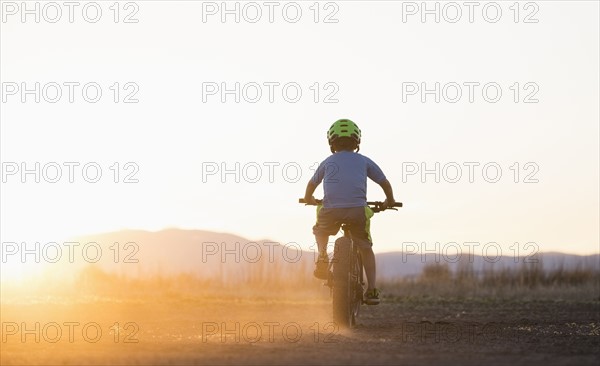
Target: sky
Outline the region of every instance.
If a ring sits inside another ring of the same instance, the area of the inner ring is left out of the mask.
[[[59,242],[73,236],[125,229],[161,230],[165,228],[199,229],[233,233],[252,240],[266,239],[314,248],[311,228],[315,219],[315,209],[298,204],[314,166],[330,154],[325,135],[331,123],[340,118],[351,118],[363,132],[360,152],[377,162],[392,184],[397,200],[405,204],[400,210],[377,214],[371,225],[375,252],[399,251],[416,242],[418,250],[445,251],[449,243],[479,243],[480,251],[490,243],[507,255],[554,251],[581,254],[599,253],[599,3],[594,1],[478,2],[471,8],[459,3],[427,2],[427,10],[418,2],[367,1],[305,2],[226,2],[177,1],[77,2],[72,11],[61,3],[27,2],[28,14],[19,2],[2,1],[0,32],[0,79],[2,86],[0,128],[2,172],[0,229],[2,242]],[[377,185],[369,181],[368,200],[383,200],[385,196]]]

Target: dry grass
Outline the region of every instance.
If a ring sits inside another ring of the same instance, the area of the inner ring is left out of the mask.
[[[421,275],[415,278],[394,280],[381,284],[388,295],[394,297],[398,296],[419,297],[427,296],[438,297],[496,297],[528,300],[533,299],[579,299],[600,300],[600,271],[580,266],[569,270],[561,266],[550,270],[545,270],[542,262],[524,264],[516,270],[512,270],[505,268],[497,270],[489,268],[477,274],[470,266],[460,266],[454,274],[446,264],[432,264],[425,266]]]
[[[142,299],[155,298],[189,299],[198,298],[229,298],[290,299],[295,300],[308,299],[328,299],[328,289],[321,286],[322,282],[312,277],[312,268],[307,266],[293,267],[284,267],[257,265],[237,277],[228,276],[205,278],[190,274],[145,276],[137,278],[107,272],[90,265],[68,281],[38,280],[18,287],[2,286],[2,302],[21,299],[57,297]],[[512,299],[557,299],[600,300],[600,273],[596,270],[580,266],[570,270],[560,267],[550,270],[544,270],[542,262],[523,265],[516,270],[489,268],[477,274],[469,265],[460,266],[454,272],[445,264],[426,265],[421,275],[413,278],[401,278],[379,282],[378,286],[388,298],[405,297],[434,297],[455,298],[488,297]]]

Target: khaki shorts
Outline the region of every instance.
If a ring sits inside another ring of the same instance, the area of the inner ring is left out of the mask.
[[[372,240],[370,232],[370,219],[374,214],[372,210],[368,206],[362,207],[340,208],[323,208],[320,204],[317,208],[317,221],[313,228],[313,234],[318,237],[327,237],[331,235],[336,235],[339,231],[342,224],[349,225],[351,234],[354,242],[357,246],[367,248],[372,246]]]

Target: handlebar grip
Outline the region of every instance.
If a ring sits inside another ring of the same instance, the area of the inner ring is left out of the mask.
[[[304,198],[300,198],[299,200],[299,204],[300,203],[306,204],[306,200]],[[316,199],[316,202],[319,204],[323,203],[322,202],[322,200]]]
[[[380,206],[384,203],[381,201],[368,201],[367,204],[371,206]],[[391,207],[403,207],[403,206],[402,202],[394,202],[396,203],[392,206],[388,206]]]

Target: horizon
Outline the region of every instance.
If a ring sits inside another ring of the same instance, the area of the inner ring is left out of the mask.
[[[275,240],[266,236],[255,238],[247,238],[240,234],[232,232],[215,231],[206,229],[196,228],[165,227],[165,228],[154,230],[150,230],[130,228],[125,228],[114,231],[106,232],[101,232],[90,234],[71,236],[65,240],[75,239],[76,238],[101,235],[121,232],[124,231],[141,231],[151,233],[157,233],[170,230],[187,231],[198,231],[229,235],[240,237],[240,238],[249,242],[263,242],[265,241],[279,243],[284,246],[284,242]],[[530,255],[545,253],[548,254],[554,253],[561,254],[585,256],[600,255],[600,249],[596,252],[584,253],[583,254],[564,251],[541,251],[534,253],[518,255],[520,257],[524,257]],[[375,254],[395,253],[402,252],[398,250],[390,251],[378,251],[378,249],[375,245],[373,248]],[[300,243],[302,250],[309,251],[309,249],[305,249]],[[340,237],[341,231],[335,238]],[[416,253],[420,254],[423,252],[418,252]],[[473,253],[476,255],[481,255],[479,254]]]
[[[3,242],[0,272],[0,285],[13,289],[21,285],[40,286],[48,281],[70,283],[92,267],[108,275],[124,276],[128,278],[152,278],[157,275],[171,277],[186,273],[200,278],[213,278],[216,262],[220,271],[227,267],[232,272],[224,276],[230,279],[243,278],[245,272],[260,270],[265,265],[279,272],[281,262],[293,271],[310,269],[316,257],[316,250],[278,242],[267,238],[252,240],[230,233],[172,227],[156,231],[128,229],[72,237],[62,242],[41,243],[35,250],[30,243]],[[445,266],[455,271],[465,265],[472,265],[476,273],[485,273],[491,268],[516,270],[532,266],[547,271],[555,271],[561,268],[571,271],[577,268],[594,271],[600,270],[600,253],[581,254],[562,252],[496,253],[469,251],[464,252],[454,251],[419,251],[415,243],[410,243],[409,251],[398,250],[375,253],[378,264],[378,276],[387,280],[400,280],[422,274],[427,266]],[[32,256],[39,258],[34,261],[29,260]]]

